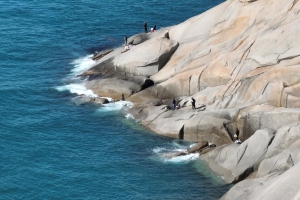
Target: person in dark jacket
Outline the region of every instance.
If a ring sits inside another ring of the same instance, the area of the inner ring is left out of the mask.
[[[124,38],[125,46],[127,46],[127,39],[128,39],[126,35],[125,36]]]
[[[145,33],[149,32],[147,30],[147,24],[148,23],[144,22],[144,27]]]
[[[175,110],[176,108],[176,102],[175,97],[172,102],[172,110]]]
[[[191,99],[192,103],[191,101],[192,105],[192,109],[195,110],[196,109],[195,105],[196,101],[193,97]]]

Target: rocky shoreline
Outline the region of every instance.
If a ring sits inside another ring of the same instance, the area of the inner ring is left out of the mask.
[[[298,36],[300,32],[300,3],[296,0],[259,0],[255,1],[241,0],[229,0],[202,14],[194,17],[178,25],[162,29],[152,33],[141,33],[128,38],[131,50],[124,52],[124,46],[95,55],[96,65],[79,76],[86,77],[85,87],[100,96],[108,96],[114,99],[120,99],[123,94],[125,99],[134,103],[134,107],[128,111],[145,126],[159,134],[170,137],[182,139],[198,143],[199,148],[195,150],[201,153],[201,159],[205,160],[212,170],[222,175],[228,183],[238,183],[220,199],[300,199],[300,185],[297,181],[300,139],[300,40]],[[234,136],[238,131],[242,144],[234,144]],[[191,108],[191,96],[196,99],[196,111]],[[173,98],[180,109],[170,110]]]

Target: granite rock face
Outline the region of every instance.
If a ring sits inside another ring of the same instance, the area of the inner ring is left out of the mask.
[[[194,17],[169,29],[169,39],[179,42],[179,46],[162,69],[149,78],[154,81],[155,85],[133,95],[128,100],[135,102],[141,102],[150,99],[159,99],[186,98],[186,106],[190,106],[190,97],[194,96],[197,104],[206,104],[206,111],[228,109],[236,109],[239,115],[231,121],[239,130],[241,139],[246,140],[258,129],[268,128],[276,130],[285,125],[299,121],[300,83],[299,69],[300,59],[298,50],[300,42],[297,36],[300,32],[299,3],[290,0],[246,1],[238,1],[230,0],[200,15]],[[188,127],[192,124],[196,125],[199,121],[193,119],[186,121],[184,128],[188,132]],[[194,133],[193,131],[191,137],[185,138],[194,142],[196,137]],[[212,121],[211,117],[207,115],[200,121]]]
[[[231,182],[230,183],[239,181],[246,177],[254,171],[255,166],[259,164],[263,159],[267,151],[269,146],[273,140],[275,131],[270,129],[262,129],[255,132],[256,133],[240,145],[234,143],[226,146],[222,146],[212,152],[203,155],[202,158],[206,160],[209,164],[211,168],[217,172],[222,174],[227,182]]]
[[[237,184],[228,192],[220,200],[230,200],[251,199],[255,200],[259,199],[270,200],[295,200],[300,199],[300,187],[299,183],[300,169],[300,164],[298,164],[293,167],[284,173],[280,175],[277,173],[270,174],[266,176],[260,178],[245,180]]]
[[[209,145],[207,141],[203,141],[199,143],[197,143],[189,149],[186,151],[189,153],[194,153],[201,150],[202,149],[209,146]]]
[[[265,129],[258,131],[241,145],[235,144],[224,145],[219,147],[215,150],[203,155],[202,158],[207,161],[211,168],[215,171],[223,175],[226,181],[230,182],[234,182],[238,179],[232,179],[233,175],[239,174],[239,172],[244,171],[244,178],[248,177],[247,179],[242,181],[233,187],[229,192],[224,195],[221,199],[290,199],[297,199],[300,197],[298,191],[300,188],[296,176],[298,176],[300,155],[300,123],[292,123],[277,130],[274,138],[271,137],[274,136],[274,131]],[[239,163],[245,161],[241,168],[235,164],[237,159]],[[249,147],[245,148],[245,145],[249,144],[252,140],[253,148]],[[262,132],[265,132],[263,137]],[[247,150],[250,154],[247,155]],[[265,131],[269,132],[267,135]]]
[[[191,106],[190,99],[192,95],[196,100],[196,107],[206,105],[205,109],[207,113],[224,110],[232,109],[236,110],[236,115],[233,119],[215,118],[206,113],[202,117],[200,113],[196,114],[201,120],[194,116],[189,119],[180,120],[186,140],[196,141],[201,140],[203,131],[214,132],[210,137],[202,137],[213,144],[219,136],[225,141],[215,143],[222,144],[228,142],[228,131],[222,129],[221,125],[226,124],[239,130],[241,139],[246,140],[258,129],[270,128],[276,130],[285,125],[296,122],[300,119],[300,75],[300,54],[299,25],[300,21],[299,14],[300,4],[292,0],[241,1],[229,0],[204,13],[189,19],[183,23],[151,33],[141,33],[128,38],[128,43],[134,44],[129,51],[123,53],[124,47],[117,48],[98,60],[94,67],[93,67],[81,75],[90,77],[85,86],[101,96],[109,96],[120,99],[121,93],[125,94],[126,99],[133,102],[137,105],[153,99],[157,99],[163,101],[175,98],[180,101],[179,106]],[[174,130],[170,134],[162,128],[159,132],[165,135],[174,135]],[[155,131],[159,129],[152,123],[150,128]],[[145,80],[153,81],[147,85]],[[212,126],[211,121],[215,121]]]
[[[269,194],[271,190],[276,190],[276,194],[284,191],[280,187],[287,189],[286,179],[292,182],[296,180],[292,175],[299,166],[300,131],[298,123],[300,119],[300,5],[298,0],[228,0],[204,13],[191,18],[180,24],[157,31],[155,33],[139,34],[128,38],[129,43],[136,44],[124,53],[124,47],[118,48],[98,59],[93,67],[81,75],[87,77],[86,87],[93,90],[97,95],[120,99],[122,92],[128,101],[136,103],[130,112],[146,126],[159,134],[201,143],[205,141],[216,144],[218,147],[203,156],[213,170],[223,175],[228,182],[237,182],[247,177],[248,179],[235,186],[223,199],[263,199],[280,199],[297,199],[299,195],[296,182],[286,197]],[[239,145],[232,142],[237,131],[243,143]],[[196,100],[196,110],[191,108],[191,96]],[[175,97],[177,109],[173,111],[169,110]]]
[[[266,153],[266,157],[259,166],[258,171],[256,177],[260,177],[277,172],[281,173],[294,166],[299,160],[300,145],[299,147],[300,139],[300,123],[295,123],[283,127],[278,130],[275,137],[273,143],[269,147]]]
[[[126,52],[122,53],[115,57],[113,63],[117,71],[119,71],[135,75],[148,77],[158,72],[165,64],[169,59],[178,46],[178,42],[175,41],[168,38],[168,32],[166,32],[161,34],[157,37],[146,41],[141,44],[134,46],[132,46],[130,50]]]

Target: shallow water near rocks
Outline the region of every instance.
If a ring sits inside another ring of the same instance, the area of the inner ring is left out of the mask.
[[[123,111],[124,106],[130,106],[130,102],[123,102],[101,106],[89,103],[80,103],[76,100],[80,94],[93,96],[92,92],[85,89],[76,75],[90,67],[94,63],[90,58],[92,53],[121,45],[125,34],[130,35],[143,31],[143,22],[147,20],[149,28],[155,24],[159,28],[177,24],[223,1],[200,1],[192,0],[188,2],[158,1],[150,1],[142,2],[133,0],[128,3],[124,1],[102,2],[89,0],[83,1],[27,1],[18,0],[11,2],[1,2],[0,22],[0,57],[1,61],[0,96],[0,154],[1,158],[0,199],[195,199],[217,199],[231,187],[223,183],[222,178],[209,171],[204,163],[198,160],[196,154],[174,159],[167,157],[170,153],[187,149],[192,143],[158,136],[143,127]]]

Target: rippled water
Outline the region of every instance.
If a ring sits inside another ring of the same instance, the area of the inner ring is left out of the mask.
[[[121,109],[125,105],[119,104],[100,107],[94,104],[78,103],[78,94],[93,95],[91,91],[87,91],[80,84],[75,75],[91,66],[94,62],[89,59],[89,55],[95,51],[117,46],[122,43],[124,34],[129,35],[143,31],[143,22],[147,21],[149,26],[156,24],[158,28],[164,27],[179,23],[190,17],[202,12],[223,1],[200,1],[192,0],[187,2],[159,1],[98,1],[87,0],[57,1],[33,0],[28,1],[16,0],[0,2],[0,74],[0,154],[1,160],[0,199],[195,199],[215,199],[223,195],[229,187],[223,183],[222,178],[211,173],[201,161],[196,160],[197,154],[175,159],[169,159],[168,155],[174,151],[181,151],[192,145],[186,142],[167,138],[156,135],[141,126]]]

